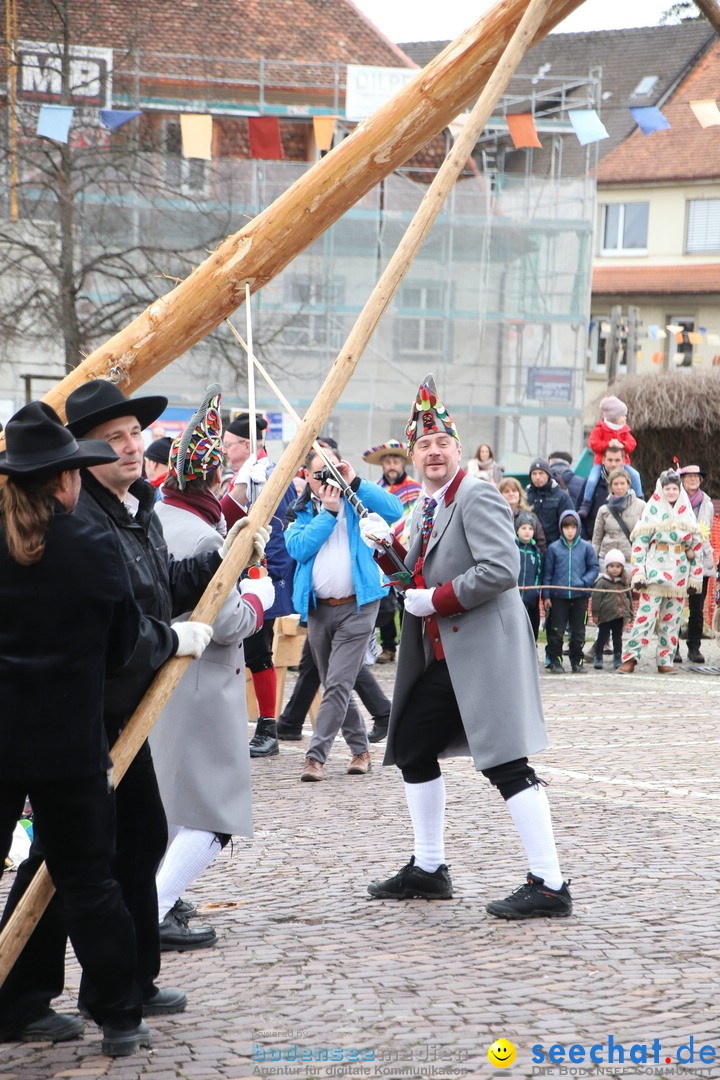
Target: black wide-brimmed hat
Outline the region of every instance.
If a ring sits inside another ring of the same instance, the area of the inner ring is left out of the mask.
[[[40,479],[68,470],[73,470],[95,465],[108,464],[118,460],[118,456],[107,443],[101,440],[85,440],[79,443],[50,406],[40,401],[34,401],[20,409],[8,422],[5,428],[6,450],[0,453],[0,472],[18,481]]]
[[[126,416],[135,416],[143,429],[147,427],[160,416],[167,406],[169,400],[163,396],[149,396],[133,398],[126,398],[118,387],[106,380],[96,379],[88,382],[72,392],[68,397],[66,403],[67,426],[75,436],[81,437],[94,428],[110,420]]]

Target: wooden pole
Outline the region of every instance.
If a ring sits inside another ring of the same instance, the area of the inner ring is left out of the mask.
[[[247,528],[240,534],[190,618],[211,624],[252,553],[254,531],[271,517],[316,436],[337,403],[377,325],[414,258],[465,163],[481,131],[525,50],[529,47],[543,15],[554,0],[532,0],[462,132],[425,195],[407,231],[370,296],[325,381],[249,513]],[[115,779],[118,784],[168,701],[189,661],[189,657],[173,657],[162,666],[146,695],[112,749]],[[0,986],[6,977],[52,895],[53,888],[44,866],[36,875],[0,936]]]
[[[159,299],[64,378],[44,399],[63,417],[67,395],[92,378],[112,377],[128,395],[212,331],[244,301],[245,282],[249,280],[253,292],[267,284],[293,259],[376,184],[409,159],[480,95],[527,6],[527,0],[501,0],[471,28],[461,35],[386,104],[367,119],[243,229],[227,239],[179,285]],[[534,40],[539,40],[584,0],[552,0]]]

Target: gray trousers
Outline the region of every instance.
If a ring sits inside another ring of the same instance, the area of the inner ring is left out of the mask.
[[[379,606],[379,601],[363,605],[358,611],[355,602],[339,606],[319,605],[308,613],[308,642],[323,685],[323,698],[317,715],[308,755],[323,763],[326,761],[335,738],[340,729],[353,754],[358,755],[369,750],[366,726],[351,692],[364,658]]]

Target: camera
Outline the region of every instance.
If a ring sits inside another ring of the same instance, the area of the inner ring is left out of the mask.
[[[323,484],[330,482],[337,484],[332,473],[328,467],[324,466],[323,468],[317,471],[313,472],[313,478]]]

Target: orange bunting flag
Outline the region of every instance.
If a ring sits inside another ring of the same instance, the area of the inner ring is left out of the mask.
[[[319,151],[328,151],[332,148],[333,140],[337,117],[333,116],[313,116],[313,122],[314,138]]]
[[[703,128],[720,125],[720,111],[715,100],[711,99],[691,101],[690,106],[697,120]]]
[[[664,357],[664,352],[656,352],[652,354],[652,363],[658,365],[663,363]]]
[[[543,148],[539,140],[535,126],[533,115],[529,113],[520,113],[518,114],[506,114],[506,120],[513,143],[516,149],[527,148]]]

